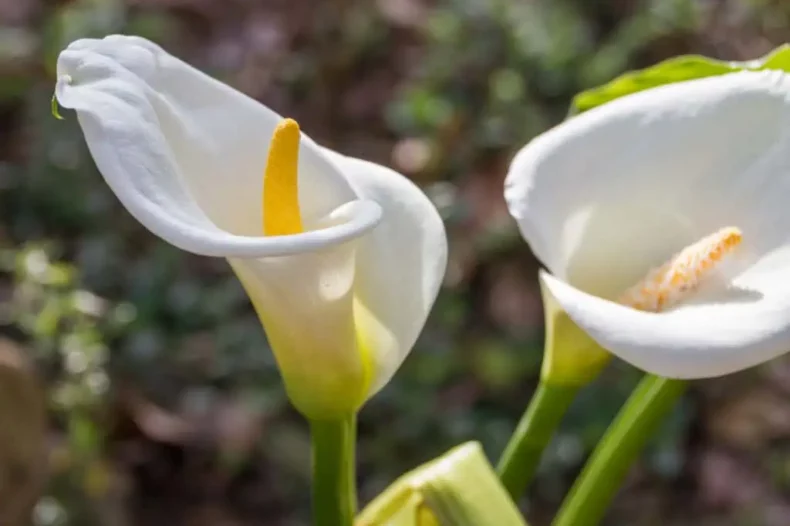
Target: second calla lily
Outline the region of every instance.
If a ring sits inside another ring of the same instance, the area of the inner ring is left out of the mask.
[[[329,419],[355,411],[390,379],[413,345],[436,298],[446,265],[446,239],[441,219],[427,197],[407,179],[383,166],[344,156],[321,147],[300,132],[296,123],[191,67],[143,38],[116,35],[99,40],[77,40],[59,55],[56,97],[61,106],[75,110],[92,155],[104,178],[126,208],[148,229],[173,245],[196,254],[227,258],[247,291],[263,323],[293,404],[312,419]]]
[[[712,377],[741,370],[790,351],[790,76],[778,71],[736,73],[667,85],[620,98],[569,120],[530,142],[515,158],[506,182],[506,200],[527,241],[548,270],[540,275],[546,296],[601,347],[651,373],[674,378]],[[669,260],[676,266],[649,273]]]

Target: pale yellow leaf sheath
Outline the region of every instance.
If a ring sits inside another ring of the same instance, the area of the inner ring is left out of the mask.
[[[478,443],[470,442],[452,449],[442,456],[402,476],[365,508],[358,517],[355,526],[527,526],[517,508],[501,485]]]

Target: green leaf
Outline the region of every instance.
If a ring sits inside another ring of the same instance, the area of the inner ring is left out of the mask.
[[[763,70],[772,69],[790,72],[790,45],[783,44],[765,56],[759,59],[739,62],[718,60],[698,55],[688,55],[672,58],[645,69],[625,73],[602,86],[581,92],[573,98],[570,115],[578,114],[626,95],[663,85],[695,79],[720,75],[745,70]]]

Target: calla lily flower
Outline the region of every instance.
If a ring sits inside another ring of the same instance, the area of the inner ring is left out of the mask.
[[[507,178],[505,194],[509,208],[533,251],[547,268],[540,276],[549,309],[553,303],[594,343],[638,367],[657,375],[678,378],[714,377],[745,369],[790,351],[790,101],[790,76],[778,71],[749,71],[667,85],[621,98],[570,119],[533,140],[516,155]],[[686,258],[676,273],[649,273],[667,261],[674,253]],[[622,302],[635,293],[652,297],[650,309],[641,302]],[[665,303],[668,297],[679,295],[673,305]]]
[[[414,344],[438,292],[446,264],[446,238],[441,218],[427,197],[406,178],[385,167],[337,153],[321,147],[300,132],[296,123],[182,62],[153,43],[138,37],[114,35],[100,40],[87,39],[74,42],[58,57],[56,97],[61,106],[75,110],[91,153],[105,180],[130,213],[157,236],[184,250],[200,255],[227,258],[249,295],[262,322],[294,406],[311,419],[331,419],[352,413],[388,382]]]

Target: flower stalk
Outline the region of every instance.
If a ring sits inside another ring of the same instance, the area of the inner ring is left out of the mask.
[[[498,463],[497,472],[503,485],[515,501],[525,492],[539,465],[542,454],[579,389],[577,386],[555,385],[541,381]]]
[[[592,381],[609,361],[611,356],[575,325],[561,308],[546,287],[541,286],[546,324],[546,337],[543,361],[539,384],[516,429],[510,439],[498,463],[497,470],[500,479],[512,498],[516,501],[524,493],[535,475],[543,452],[550,441],[556,429],[579,390]]]
[[[355,470],[356,415],[351,415],[343,419],[333,420],[310,420],[312,447],[312,468],[313,472],[312,487],[313,522],[314,526],[351,526],[357,506]]]
[[[631,465],[686,389],[688,382],[651,375],[646,375],[631,395],[599,443],[565,500],[551,526],[594,526],[599,523],[611,503]]]

